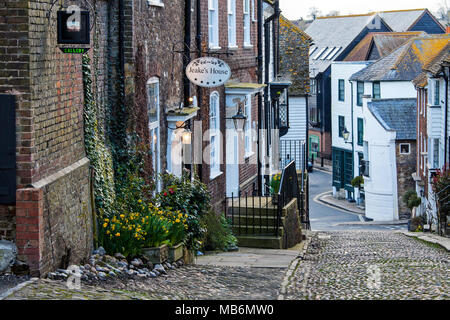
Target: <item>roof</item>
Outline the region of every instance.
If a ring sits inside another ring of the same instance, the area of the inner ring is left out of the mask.
[[[425,34],[427,33],[419,31],[420,32],[385,32],[369,33],[347,56],[343,61],[355,61],[378,60],[378,59],[386,56],[410,39],[414,37],[427,35]]]
[[[350,79],[353,81],[412,81],[422,72],[422,68],[431,61],[446,48],[450,40],[450,34],[437,35],[420,37],[411,39],[387,56],[377,61],[366,68],[354,74]]]
[[[420,19],[428,10],[426,9],[411,9],[407,10],[383,11],[378,13],[384,21],[396,32],[402,32],[409,31],[411,27],[413,27],[419,18]]]
[[[375,15],[357,15],[353,16],[331,17],[318,18],[304,31],[313,39],[314,43],[311,47],[310,54],[310,70],[317,74],[325,71],[331,64],[357,37],[364,29],[367,26],[375,19]]]
[[[442,67],[445,63],[450,61],[450,41],[439,54],[435,56],[435,58],[428,63],[423,67],[423,72],[418,75],[413,81],[414,85],[418,87],[425,87],[428,83],[428,72],[435,76],[441,72]]]
[[[298,34],[305,38],[306,40],[313,41],[313,39],[305,32],[299,28],[297,24],[292,21],[291,21],[282,15],[280,15],[280,25],[285,27],[289,29],[289,30]]]
[[[416,98],[409,98],[407,99],[384,99],[374,100],[368,103],[368,108],[381,125],[387,130],[396,132],[396,140],[416,140],[416,114],[417,102]]]

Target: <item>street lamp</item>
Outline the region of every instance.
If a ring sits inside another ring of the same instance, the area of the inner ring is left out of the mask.
[[[233,120],[234,126],[237,131],[243,131],[245,126],[245,123],[247,119],[247,117],[244,113],[242,109],[242,104],[243,106],[246,102],[246,98],[242,103],[240,100],[237,102],[238,108],[238,110],[236,114],[230,118],[226,118]]]
[[[345,127],[343,131],[342,130],[342,135],[345,143],[350,143],[350,144],[353,142],[348,142],[349,137],[350,135],[350,133]]]

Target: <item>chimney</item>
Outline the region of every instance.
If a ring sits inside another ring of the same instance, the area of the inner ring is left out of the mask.
[[[446,33],[449,34],[450,34],[450,26],[447,26],[446,29]]]

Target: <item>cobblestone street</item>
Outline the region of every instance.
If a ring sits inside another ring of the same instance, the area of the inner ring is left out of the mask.
[[[70,290],[63,281],[39,280],[28,285],[7,298],[6,300],[26,299],[49,300],[59,299],[116,300],[144,299],[183,300],[220,300],[224,299],[231,300],[235,299],[240,300],[248,299],[267,300],[272,300],[277,298],[284,273],[284,269],[247,268],[199,266],[185,266],[157,278],[144,280],[140,279],[121,282],[117,280],[96,286],[89,286],[82,283],[81,290]]]
[[[338,232],[314,232],[306,254],[289,280],[284,298],[288,300],[367,299],[450,299],[450,258],[448,252],[437,246],[393,232],[375,231],[340,231]],[[55,299],[124,300],[134,299],[195,300],[219,300],[223,299],[250,300],[270,300],[277,299],[286,272],[286,268],[261,268],[191,265],[172,270],[167,274],[154,279],[116,280],[103,282],[97,286],[90,286],[82,283],[81,290],[70,290],[64,281],[38,280],[28,285],[9,296],[6,300],[25,299],[51,300]]]
[[[450,256],[444,249],[393,232],[375,231],[348,231],[346,232],[325,232],[315,233],[306,255],[291,278],[286,292],[285,299],[293,300],[302,299],[310,300],[349,299],[450,299]]]

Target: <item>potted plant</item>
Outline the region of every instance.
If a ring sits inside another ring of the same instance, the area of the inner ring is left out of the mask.
[[[411,215],[412,214],[413,208],[418,207],[422,202],[421,198],[420,198],[414,190],[410,190],[403,195],[403,201],[411,211]],[[411,219],[410,221],[410,228],[411,226]]]
[[[279,204],[278,203],[278,197],[281,181],[281,173],[280,173],[273,175],[270,185],[271,188],[272,202],[275,205]]]
[[[358,205],[359,205],[361,201],[360,192],[361,187],[364,183],[364,178],[361,176],[356,176],[351,182],[352,187],[354,187],[355,191],[355,197],[357,201]]]

